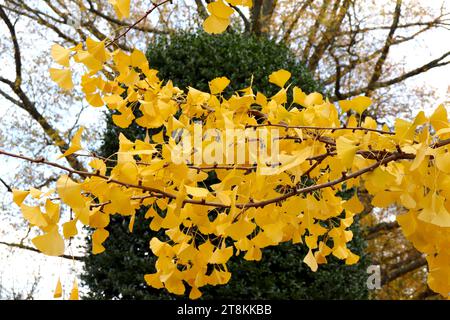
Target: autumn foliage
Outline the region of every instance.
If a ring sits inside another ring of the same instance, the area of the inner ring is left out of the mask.
[[[91,157],[91,171],[80,171],[43,160],[17,156],[36,163],[44,163],[67,171],[57,180],[56,189],[45,193],[33,188],[26,191],[14,190],[14,202],[21,207],[24,218],[43,233],[31,242],[44,254],[58,256],[64,253],[66,240],[76,235],[81,224],[95,229],[92,236],[94,254],[103,252],[110,216],[116,214],[130,217],[129,229],[132,233],[136,209],[145,208],[151,230],[165,230],[165,237],[150,239],[150,248],[157,257],[156,273],[144,276],[148,285],[182,295],[189,289],[191,299],[200,298],[202,286],[226,284],[232,276],[227,268],[227,262],[233,254],[248,260],[260,261],[264,248],[289,241],[308,247],[309,253],[301,258],[314,272],[332,255],[350,264],[358,263],[359,257],[350,251],[347,245],[352,239],[351,227],[354,218],[363,208],[356,193],[350,200],[343,200],[339,194],[354,187],[364,187],[373,197],[373,205],[383,208],[397,203],[409,211],[396,217],[407,239],[428,258],[428,286],[446,298],[450,290],[450,128],[447,111],[441,105],[429,118],[421,111],[412,122],[397,118],[393,127],[381,126],[363,112],[373,103],[369,98],[362,96],[333,103],[318,93],[305,94],[301,89],[289,86],[290,72],[281,69],[268,75],[268,81],[279,87],[278,94],[268,97],[247,87],[226,98],[222,93],[230,82],[226,77],[211,79],[209,93],[192,88],[184,91],[174,86],[171,81],[162,81],[142,52],[135,50],[130,54],[114,47],[114,40],[96,41],[88,38],[86,43],[70,48],[53,45],[51,53],[59,67],[50,69],[50,76],[63,90],[74,88],[70,63],[82,65],[85,71],[79,82],[89,104],[96,108],[104,106],[117,111],[112,120],[119,127],[126,128],[133,122],[146,129],[162,128],[158,134],[132,141],[121,135],[116,160],[83,153],[81,128],[63,157],[86,155]],[[251,6],[251,1],[218,1],[208,4],[210,15],[203,25],[208,33],[221,33],[227,28],[234,5]],[[113,4],[119,18],[129,16],[129,1],[113,0]],[[60,222],[60,205],[71,207],[73,220]],[[224,143],[223,134],[230,130],[241,133],[233,144]],[[213,170],[220,182],[208,187],[203,184]],[[251,144],[262,136],[267,137],[267,143],[258,145],[256,155]],[[276,161],[268,161],[260,154],[273,152],[276,146]],[[243,146],[246,156],[243,162],[236,155]],[[195,130],[199,125],[204,130],[198,141]],[[205,150],[214,161],[207,162]],[[192,147],[181,137],[189,137]]]

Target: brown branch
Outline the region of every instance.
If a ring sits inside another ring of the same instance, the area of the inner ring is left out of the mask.
[[[205,7],[202,1],[203,0],[195,0],[195,1],[197,8],[197,12],[200,18],[204,20],[209,16]]]
[[[384,81],[379,81],[373,84],[371,89],[373,90],[381,88],[388,87],[392,85],[403,81],[409,78],[425,72],[433,68],[444,66],[450,64],[450,61],[440,62],[449,56],[450,56],[450,51],[445,53],[441,56],[425,64],[402,75],[392,79]],[[369,89],[366,87],[356,89],[343,94],[342,95],[342,99],[346,99],[355,96],[365,93]],[[334,97],[329,98],[333,99]]]
[[[282,40],[282,42],[286,42],[285,43],[289,42],[291,34],[298,23],[298,22],[308,7],[312,4],[313,0],[306,0],[298,10],[294,18],[291,22],[287,29],[284,33]],[[283,24],[285,23],[284,21]]]
[[[403,261],[398,265],[399,267],[393,270],[388,272],[383,276],[381,280],[381,284],[382,286],[395,280],[405,275],[410,272],[427,265],[427,260],[423,257],[422,256],[418,257],[414,256],[415,257],[410,258],[405,261]]]
[[[256,125],[249,125],[245,126],[248,128],[269,127],[281,127],[287,129],[297,129],[318,130],[322,130],[337,131],[342,130],[361,131],[374,132],[382,134],[395,135],[395,133],[393,132],[385,131],[376,129],[360,127],[327,127],[305,126],[291,126],[283,124],[258,124]]]
[[[65,33],[60,30],[57,26],[42,18],[39,13],[38,13],[32,9],[28,9],[21,11],[14,8],[9,7],[1,5],[0,6],[2,7],[6,10],[13,12],[19,15],[24,16],[48,28],[57,34],[59,37],[72,44],[75,45],[79,42],[75,40],[75,39],[69,36]],[[33,15],[29,14],[31,13],[35,14]],[[28,8],[30,7],[25,7]]]
[[[395,9],[394,14],[394,18],[390,29],[381,52],[380,56],[376,62],[371,78],[367,86],[367,90],[366,95],[370,97],[373,95],[373,86],[380,78],[382,73],[382,69],[388,55],[391,45],[393,41],[395,32],[398,26],[401,13],[402,0],[397,0]]]
[[[308,58],[310,53],[311,49],[316,41],[318,31],[321,25],[325,18],[326,12],[330,3],[330,0],[324,0],[322,3],[319,13],[319,14],[315,20],[315,22],[311,29],[310,29],[307,42],[303,51],[302,61],[307,61]]]
[[[154,28],[144,26],[140,26],[136,24],[131,24],[126,22],[107,15],[102,12],[101,11],[96,9],[93,4],[92,1],[88,0],[89,7],[88,10],[89,11],[93,13],[107,21],[113,24],[124,27],[130,27],[134,30],[140,31],[142,32],[160,34],[167,34],[171,31],[161,30]]]
[[[163,2],[157,3],[152,2],[153,7],[149,9],[143,16],[133,23],[134,24],[129,25],[127,29],[117,36],[110,42],[105,46],[109,46],[112,44],[117,44],[117,41],[123,37],[140,23],[146,19],[151,13],[159,7],[167,3],[172,3],[172,0],[164,0]]]
[[[367,228],[365,239],[367,240],[371,240],[377,237],[381,234],[382,234],[386,231],[390,231],[399,228],[399,225],[397,221],[393,221],[395,222],[383,222],[371,227]]]
[[[5,245],[10,247],[22,249],[38,253],[41,253],[38,249],[28,246],[22,244],[12,243],[11,243],[0,241],[0,244]],[[67,255],[63,254],[65,255],[57,256],[66,259],[80,261],[84,261],[84,257],[80,256],[75,256]]]
[[[419,21],[397,25],[397,29],[404,29],[417,27],[424,26],[433,26],[437,27],[444,26],[450,26],[450,19],[441,19],[445,16],[450,14],[448,12],[447,14],[443,14],[436,18],[432,20],[426,21]],[[378,26],[360,28],[357,33],[366,33],[372,31],[387,30],[391,30],[392,25]],[[353,31],[340,31],[338,36],[350,35]]]
[[[12,42],[13,42],[14,52],[15,69],[16,77],[14,83],[14,87],[18,87],[21,85],[22,79],[22,66],[20,50],[14,25],[12,23],[6,14],[3,8],[3,6],[0,6],[0,16],[5,23],[9,31]]]
[[[230,4],[230,8],[231,6],[238,14],[242,20],[244,24],[245,30],[245,32],[249,32],[251,27],[251,23],[250,22],[244,14],[240,8]]]
[[[330,17],[331,22],[323,33],[323,37],[319,43],[315,48],[314,52],[308,60],[308,69],[314,71],[317,67],[324,54],[328,48],[335,40],[335,36],[339,31],[343,20],[349,8],[351,1],[349,0],[345,0],[340,8],[338,13],[336,14],[340,0],[335,2],[335,5],[330,16],[335,16],[335,17],[332,21]]]
[[[50,137],[55,145],[59,148],[61,152],[68,148],[67,144],[55,129],[51,126],[47,120],[36,108],[34,103],[29,98],[23,90],[21,86],[22,82],[22,63],[19,42],[18,44],[16,33],[14,26],[7,15],[2,6],[0,6],[0,17],[5,23],[9,31],[13,43],[14,51],[14,58],[16,73],[16,79],[13,81],[0,77],[0,81],[8,85],[10,88],[21,101],[17,100],[5,93],[0,94],[24,110],[36,121],[37,121],[46,134]],[[81,170],[83,169],[82,164],[74,157],[68,157],[67,160],[74,169]]]
[[[7,191],[7,192],[11,192],[13,191],[10,185],[5,182],[2,178],[0,178],[0,182],[6,187]]]
[[[345,173],[339,178],[320,184],[294,190],[280,196],[265,200],[254,202],[236,204],[236,207],[241,209],[253,207],[257,208],[280,202],[303,193],[308,193],[317,190],[331,187],[351,179],[356,178],[381,166],[397,160],[409,159],[410,160],[415,158],[414,154],[405,153],[401,151],[391,153],[382,159],[377,161],[371,165],[356,171],[349,174]],[[140,189],[144,191],[152,193],[151,197],[155,195],[173,200],[177,198],[177,195],[156,188],[135,184],[126,183],[101,174],[98,172],[95,173],[77,170],[63,166],[59,164],[47,161],[43,158],[35,159],[21,155],[11,153],[6,151],[0,150],[0,155],[5,155],[11,157],[25,160],[33,163],[42,164],[58,168],[72,174],[76,174],[85,177],[97,177],[106,180],[110,183],[114,183],[129,188]],[[183,203],[187,203],[222,208],[230,208],[230,206],[219,203],[201,200],[185,199]],[[450,144],[450,139],[446,139],[433,144],[431,147],[436,148]],[[368,151],[370,155],[373,152]]]

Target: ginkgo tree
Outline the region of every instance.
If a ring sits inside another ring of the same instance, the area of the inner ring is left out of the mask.
[[[308,253],[302,259],[314,272],[332,255],[350,265],[357,263],[359,258],[347,246],[353,235],[349,229],[356,215],[364,209],[356,193],[347,201],[338,195],[353,188],[364,187],[373,197],[373,206],[387,207],[395,203],[406,208],[408,213],[396,216],[404,234],[428,261],[428,286],[446,298],[450,290],[450,124],[445,107],[441,104],[429,118],[422,111],[411,121],[397,119],[393,127],[379,127],[375,120],[362,114],[372,103],[370,99],[362,96],[333,103],[318,93],[305,94],[300,88],[289,86],[290,73],[286,70],[278,70],[269,75],[268,81],[280,87],[278,93],[270,97],[249,87],[241,89],[229,97],[222,94],[231,82],[225,77],[211,79],[209,93],[190,87],[184,91],[158,78],[158,71],[151,68],[144,54],[136,49],[130,55],[114,46],[118,38],[99,41],[88,38],[85,43],[69,48],[54,45],[50,51],[58,67],[50,68],[50,76],[62,89],[69,90],[79,83],[88,103],[94,107],[105,106],[114,111],[113,122],[123,129],[133,123],[146,129],[160,128],[159,133],[134,142],[120,134],[117,158],[103,158],[86,151],[82,145],[82,128],[74,135],[70,147],[62,156],[89,156],[91,171],[78,170],[40,158],[32,158],[0,150],[0,154],[58,168],[65,172],[58,179],[55,189],[43,192],[34,188],[13,191],[13,199],[30,225],[42,231],[32,242],[43,254],[58,256],[64,254],[67,241],[76,235],[81,224],[92,228],[92,250],[95,255],[105,250],[102,244],[109,236],[107,229],[112,214],[130,217],[129,229],[132,233],[136,210],[145,208],[151,230],[164,230],[164,236],[152,238],[148,246],[157,257],[155,273],[144,276],[148,285],[182,295],[188,290],[190,299],[200,298],[202,286],[226,284],[231,278],[226,262],[234,255],[242,255],[242,259],[259,261],[265,248],[289,241],[308,247]],[[210,15],[203,24],[207,33],[225,32],[235,6],[252,6],[251,0],[233,1],[219,0],[208,4]],[[119,18],[129,17],[129,0],[110,0]],[[72,79],[71,63],[81,65],[85,71],[77,82]],[[73,214],[69,221],[60,222],[61,205],[68,206]],[[204,182],[213,170],[219,182],[207,187]],[[75,279],[70,299],[78,299],[78,287]],[[164,1],[152,6],[140,22],[159,6],[170,2]],[[61,284],[58,280],[55,296],[62,296]],[[125,31],[117,37],[127,36]]]

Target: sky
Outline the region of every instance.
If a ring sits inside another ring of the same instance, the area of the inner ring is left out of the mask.
[[[60,258],[48,257],[22,250],[12,250],[0,244],[0,285],[9,288],[16,288],[20,291],[23,287],[28,287],[34,275],[38,274],[42,277],[39,283],[35,298],[40,299],[51,299],[59,276],[66,290],[70,290],[73,279],[77,277],[81,267],[80,263]],[[390,54],[394,61],[404,62],[407,69],[412,68],[440,55],[450,49],[450,39],[448,30],[435,30],[426,33],[426,37],[421,37],[418,41],[408,45],[395,47]],[[438,98],[433,105],[418,106],[417,111],[424,110],[429,114],[440,103],[450,100],[449,84],[450,65],[440,68],[432,69],[426,73],[407,80],[408,88],[425,87],[434,89]],[[81,115],[79,123],[89,127],[102,129],[104,126],[101,119],[102,115],[102,109],[87,108]],[[0,98],[0,120],[20,116],[20,112],[7,101]],[[19,168],[19,163],[13,159],[5,162],[4,158],[0,158],[0,177],[12,177],[11,173]],[[6,56],[0,55],[0,72],[4,77],[13,76],[14,69]],[[37,37],[35,54],[44,54],[48,51],[52,41],[51,37],[45,39]],[[20,231],[8,230],[4,233],[0,233],[0,241],[14,241],[24,235],[25,230],[21,229]],[[4,201],[0,210],[15,212],[15,217],[21,218],[16,209],[4,209],[8,205],[12,206],[9,195],[0,185],[0,200]],[[72,123],[79,109],[75,108],[68,111],[60,125],[64,126],[68,123]],[[0,34],[3,39],[7,37],[5,27],[1,23],[0,28]],[[25,30],[21,30],[21,37],[33,37],[33,35],[27,35]],[[439,5],[440,1],[428,1],[431,5]],[[75,243],[82,243],[82,234]],[[78,249],[72,248],[76,254],[80,253]],[[3,130],[5,134],[9,130]],[[0,148],[2,147],[0,136]]]

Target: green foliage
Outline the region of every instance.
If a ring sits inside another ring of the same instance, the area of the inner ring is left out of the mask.
[[[208,92],[208,81],[219,76],[226,76],[232,81],[227,93],[250,86],[253,74],[253,86],[255,91],[260,91],[269,96],[275,94],[277,90],[275,86],[268,83],[268,76],[271,72],[284,68],[292,73],[291,82],[307,92],[320,91],[320,87],[287,47],[268,40],[246,35],[227,34],[213,36],[200,34],[177,34],[169,38],[161,37],[149,46],[148,55],[150,66],[158,70],[161,79],[171,79],[181,88],[191,86]],[[203,299],[231,298],[236,299],[364,299],[368,297],[366,285],[368,259],[364,255],[365,244],[356,222],[353,229],[355,235],[351,245],[354,253],[362,255],[362,259],[357,265],[347,266],[333,257],[329,257],[329,264],[320,266],[318,272],[314,273],[302,261],[307,252],[303,246],[288,243],[264,249],[262,261],[258,262],[245,261],[242,257],[233,257],[228,265],[233,276],[227,285],[203,288]],[[147,242],[156,234],[148,228],[149,223],[138,213],[133,233],[128,233],[128,224],[129,220],[118,216],[113,218],[109,228],[110,236],[105,243],[106,252],[96,256],[89,254],[86,259],[85,270],[82,279],[91,288],[88,298],[101,299],[180,299],[162,290],[156,290],[147,286],[143,279],[145,274],[154,272],[154,263],[156,259],[151,253]],[[108,113],[108,123],[101,154],[108,156],[118,149],[117,138],[120,131],[130,138],[142,138],[146,133],[134,126],[123,130],[114,126]]]

